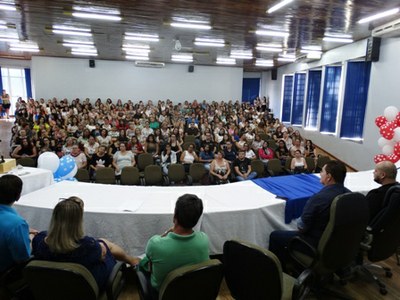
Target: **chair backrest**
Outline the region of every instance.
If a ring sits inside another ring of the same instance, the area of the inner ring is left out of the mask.
[[[90,182],[90,178],[89,173],[87,169],[78,169],[77,172],[74,177],[80,182]]]
[[[105,167],[103,168],[99,168],[96,170],[95,183],[108,184],[115,184],[115,172],[113,168],[109,167]]]
[[[193,163],[192,165],[191,163],[189,170],[189,174],[194,182],[198,182],[202,180],[206,173],[206,170],[203,163]]]
[[[370,245],[371,247],[368,253],[368,259],[373,262],[384,260],[388,258],[395,253],[397,248],[400,244],[400,236],[399,232],[400,224],[400,185],[396,185],[388,189],[385,196],[384,203],[384,207],[369,224],[373,235],[373,239]]]
[[[185,170],[183,165],[181,164],[171,164],[170,166],[169,164],[168,173],[169,181],[172,182],[179,182],[185,180],[186,176]]]
[[[264,133],[260,133],[259,135],[261,139],[261,140],[265,141],[269,141],[271,138],[268,134]],[[271,145],[268,146],[271,147]]]
[[[316,167],[314,171],[319,173],[322,169],[325,164],[329,161],[330,161],[330,158],[327,156],[319,155],[317,159]]]
[[[281,162],[279,159],[272,159],[268,161],[267,168],[270,172],[272,176],[277,176],[281,174],[283,172]]]
[[[269,148],[274,149],[277,147],[276,142],[274,139],[268,139],[267,142],[268,140]]]
[[[216,259],[211,260],[193,265],[181,267],[169,273],[165,279],[160,289],[159,296],[159,300],[215,300],[218,295],[223,275],[223,267],[221,262]]]
[[[308,172],[313,173],[315,169],[315,162],[314,158],[310,157],[305,157],[306,162],[307,164],[307,168]]]
[[[228,287],[232,295],[235,299],[275,299],[280,300],[283,292],[283,279],[281,266],[277,257],[271,252],[255,245],[239,241],[231,240],[225,242],[223,248],[223,255],[225,279]]]
[[[291,163],[293,158],[292,157],[288,157],[285,162],[285,169],[290,170],[291,170]]]
[[[361,241],[364,235],[368,222],[369,216],[369,209],[364,195],[360,193],[346,193],[336,197],[333,201],[330,208],[330,216],[329,221],[323,233],[318,245],[318,259],[312,268],[320,275],[331,273],[341,268],[348,266],[354,259],[359,251]]]
[[[197,138],[193,135],[186,135],[184,138],[184,142],[187,143],[185,142],[193,143],[195,142],[195,138]]]
[[[149,153],[140,153],[138,157],[138,167],[140,171],[142,171],[149,165],[153,165],[154,163],[154,161],[153,154]]]
[[[22,157],[24,158],[20,158],[16,160],[17,165],[19,165],[27,167],[36,167],[36,163],[34,159],[27,157]]]
[[[121,176],[120,181],[121,185],[140,185],[140,175],[139,170],[137,167],[127,166],[128,167],[124,167],[121,172]]]
[[[257,174],[258,179],[259,178],[264,177],[264,165],[262,161],[258,159],[256,159],[251,161],[251,167],[253,172],[254,170]]]
[[[46,300],[51,300],[55,299],[59,300],[82,299],[89,300],[98,298],[99,292],[97,284],[91,273],[83,266],[79,264],[33,260],[27,264],[23,271],[25,280],[26,280],[35,298],[35,299]]]
[[[144,171],[144,176],[145,184],[148,185],[163,185],[164,181],[162,171],[160,166],[156,165],[149,165],[148,167],[147,165]]]

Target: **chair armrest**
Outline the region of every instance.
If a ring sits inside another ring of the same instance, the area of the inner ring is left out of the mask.
[[[189,175],[187,175],[187,183],[188,185],[192,185],[193,183],[193,178]]]
[[[110,275],[107,282],[106,289],[107,299],[109,300],[113,300],[117,299],[122,289],[125,282],[125,275],[124,273],[127,268],[125,263],[118,261],[115,266],[114,266]],[[117,281],[120,280],[120,282]]]
[[[164,186],[169,186],[170,184],[169,177],[165,175],[163,175],[163,178]]]
[[[288,250],[290,255],[297,263],[306,268],[312,267],[311,266],[317,257],[318,256],[317,249],[313,246],[300,237],[296,236],[291,239],[288,246]],[[308,256],[312,258],[312,262],[310,265],[306,266],[305,267],[304,262],[299,259],[296,255],[296,251],[301,252]],[[298,250],[301,246],[305,251]]]
[[[363,240],[360,242],[360,246],[361,250],[363,250],[367,251],[371,249],[371,244],[373,240],[373,234],[371,233],[371,229],[368,225],[366,232],[365,232]]]

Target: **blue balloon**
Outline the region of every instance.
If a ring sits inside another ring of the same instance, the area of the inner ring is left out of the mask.
[[[58,168],[54,174],[54,178],[60,178],[65,176],[69,174],[74,169],[76,165],[75,160],[69,155],[65,155],[67,156],[63,156],[60,160],[60,163]]]

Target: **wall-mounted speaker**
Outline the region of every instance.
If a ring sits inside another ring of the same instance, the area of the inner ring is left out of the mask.
[[[91,68],[95,68],[95,60],[91,59],[89,61],[89,67]]]
[[[194,71],[194,65],[189,65],[188,70],[189,73],[193,73]]]
[[[278,69],[275,68],[271,69],[271,80],[277,80],[277,70]]]
[[[368,61],[376,62],[379,61],[380,51],[381,38],[375,37],[369,37],[367,41],[366,55],[365,60]]]

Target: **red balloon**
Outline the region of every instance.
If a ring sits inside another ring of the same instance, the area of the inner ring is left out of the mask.
[[[377,154],[379,155],[375,155],[374,160],[374,161],[376,164],[383,161],[387,161],[388,159],[388,157],[386,155],[382,154]]]
[[[391,122],[388,122],[380,127],[380,134],[385,138],[389,140],[391,140],[393,138],[394,134],[394,129],[393,125],[395,125]]]
[[[400,127],[400,112],[399,112],[396,117],[395,122],[397,122],[397,126]]]
[[[394,163],[396,163],[400,158],[400,156],[399,156],[395,154],[392,154],[388,156],[388,160]]]
[[[375,124],[380,128],[383,125],[387,123],[387,121],[386,117],[382,116],[378,116],[375,120]]]
[[[400,142],[398,142],[394,145],[393,150],[393,154],[397,156],[400,156]]]

